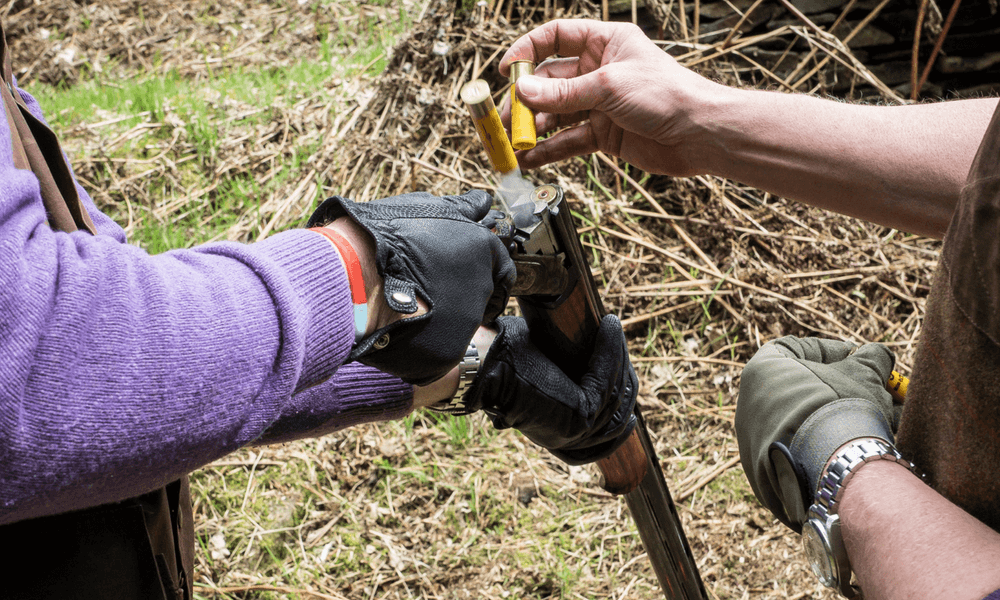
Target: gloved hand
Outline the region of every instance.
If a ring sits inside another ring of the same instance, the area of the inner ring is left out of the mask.
[[[638,381],[628,356],[626,341],[619,321],[614,315],[606,315],[600,324],[587,372],[579,383],[575,382],[542,353],[530,340],[526,321],[517,317],[502,317],[496,323],[499,331],[468,394],[469,408],[485,410],[498,429],[512,427],[568,464],[577,465],[595,461],[609,455],[625,441],[637,423],[633,411],[638,390]]]
[[[460,361],[471,338],[479,325],[493,321],[504,309],[516,276],[514,264],[500,240],[484,226],[476,223],[490,211],[491,198],[484,191],[472,190],[461,196],[437,197],[427,193],[413,193],[362,203],[334,196],[323,202],[309,219],[308,227],[320,226],[346,215],[367,231],[375,240],[377,269],[384,282],[384,297],[390,308],[399,313],[412,314],[418,310],[418,296],[430,307],[428,312],[417,317],[402,319],[379,329],[359,342],[348,357],[402,378],[406,382],[423,386],[443,376]]]
[[[742,464],[756,496],[780,521],[798,533],[806,519],[806,512],[812,503],[823,468],[838,448],[853,439],[871,437],[894,442],[893,432],[898,419],[894,414],[892,399],[885,386],[894,365],[894,356],[885,345],[871,343],[856,347],[849,343],[826,339],[785,337],[763,345],[747,364],[742,372],[735,424]]]

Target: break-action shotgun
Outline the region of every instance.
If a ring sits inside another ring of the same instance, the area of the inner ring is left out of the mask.
[[[487,84],[479,79],[466,85],[461,92],[492,163],[503,175],[496,198],[505,216],[497,222],[497,234],[507,242],[517,269],[517,278],[513,291],[535,344],[569,376],[579,382],[588,366],[590,352],[601,318],[606,314],[562,188],[556,185],[531,186],[521,178],[510,142],[501,124]],[[614,494],[623,494],[664,595],[671,600],[705,600],[705,590],[638,405],[636,405],[637,426],[626,442],[614,454],[598,462],[604,489]]]

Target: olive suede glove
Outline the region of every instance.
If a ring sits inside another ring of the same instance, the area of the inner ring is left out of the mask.
[[[849,343],[826,339],[785,337],[763,345],[747,364],[742,373],[735,422],[742,464],[756,496],[780,521],[799,533],[817,489],[821,472],[836,450],[852,439],[871,437],[893,442],[894,423],[899,422],[893,410],[892,399],[885,386],[894,365],[894,356],[885,345],[871,343],[856,347]]]
[[[399,377],[408,383],[424,385],[442,377],[461,360],[469,341],[479,326],[490,322],[504,310],[516,276],[515,267],[502,242],[487,228],[477,222],[488,214],[492,200],[486,192],[473,190],[459,196],[437,197],[427,193],[413,193],[362,203],[339,197],[332,197],[323,202],[309,219],[308,227],[323,225],[346,215],[368,232],[376,242],[376,269],[383,279],[385,299],[391,309],[399,313],[412,314],[418,310],[418,296],[428,305],[429,311],[421,316],[399,320],[362,339],[347,357]]]
[[[484,410],[498,429],[513,427],[569,465],[577,465],[595,461],[608,456],[625,441],[636,425],[634,410],[638,389],[638,381],[629,359],[625,338],[619,320],[611,314],[602,319],[596,338],[587,373],[576,383],[551,361],[531,342],[526,321],[517,317],[501,317],[496,324],[499,331],[468,394],[469,408]]]

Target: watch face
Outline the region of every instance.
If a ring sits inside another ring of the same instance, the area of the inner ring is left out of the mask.
[[[823,523],[816,519],[810,519],[803,528],[803,540],[805,552],[815,574],[823,585],[830,587],[836,587],[837,583],[836,568],[832,551],[826,529]]]

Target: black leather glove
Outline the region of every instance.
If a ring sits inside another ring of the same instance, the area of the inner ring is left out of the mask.
[[[629,359],[625,338],[619,320],[608,314],[601,322],[587,372],[579,383],[575,382],[551,361],[531,342],[526,321],[517,317],[502,317],[496,322],[499,331],[468,394],[469,408],[485,410],[498,429],[513,427],[537,444],[550,450],[555,456],[572,465],[588,463],[608,456],[623,443],[637,423],[633,411],[638,390],[638,381]]]
[[[346,215],[367,231],[375,240],[377,269],[384,282],[384,299],[394,311],[410,315],[418,310],[418,296],[429,306],[429,312],[418,317],[402,319],[378,330],[355,346],[348,357],[397,376],[409,383],[424,385],[443,376],[460,361],[468,344],[479,325],[491,322],[504,310],[516,276],[515,268],[505,247],[489,229],[477,223],[490,211],[491,197],[483,191],[473,190],[461,196],[437,197],[427,193],[413,193],[362,203],[334,196],[323,202],[310,218],[308,227],[322,225]]]
[[[898,417],[885,386],[894,365],[894,356],[886,346],[872,343],[857,347],[849,343],[826,339],[785,337],[763,345],[742,371],[735,424],[742,464],[756,497],[783,523],[799,533],[817,489],[822,469],[840,446],[854,439],[870,437],[893,443],[893,429]]]

